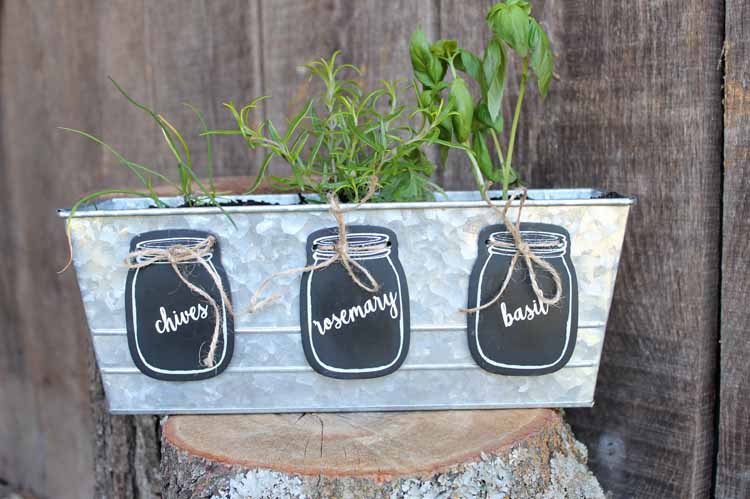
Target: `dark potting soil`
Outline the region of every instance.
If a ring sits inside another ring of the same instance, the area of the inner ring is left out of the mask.
[[[490,200],[493,201],[507,201],[507,199],[503,199],[502,196],[497,196],[493,197],[490,197]],[[533,197],[527,195],[526,200],[533,200]]]
[[[279,205],[279,203],[274,203],[262,201],[248,199],[246,200],[231,200],[219,202],[218,205],[222,207],[250,206],[268,206]],[[179,208],[206,207],[211,207],[216,205],[211,204],[197,205],[199,206],[191,205],[184,203],[176,207]],[[155,206],[150,206],[153,208]]]
[[[217,204],[221,207],[230,207],[253,206],[279,206],[280,203],[247,199],[244,200],[234,199],[223,201]],[[209,203],[198,205],[188,205],[186,202],[174,207],[177,208],[211,207],[217,206]],[[298,200],[296,204],[299,205],[306,205],[312,202],[300,193],[297,193]],[[151,205],[147,208],[154,209],[159,207]]]
[[[619,199],[625,197],[614,191],[609,191],[607,192],[600,192],[591,196],[589,199]],[[500,196],[499,196],[489,198],[493,201],[503,201],[504,199]],[[534,198],[528,195],[527,200],[533,200]]]
[[[278,203],[249,199],[241,200],[235,199],[220,202],[218,206],[225,207],[252,206],[277,206],[280,204]],[[614,199],[623,198],[623,196],[616,192],[612,191],[608,191],[592,195],[590,199]],[[297,205],[306,205],[312,203],[303,194],[297,193],[298,200]],[[490,201],[505,201],[501,196],[490,197]],[[176,207],[178,208],[189,208],[196,207],[184,203]],[[215,205],[206,204],[199,207],[209,207]],[[533,200],[534,198],[528,195],[527,200]],[[152,205],[148,208],[157,208],[156,206]]]
[[[609,192],[602,192],[597,195],[593,196],[592,195],[592,199],[616,199],[625,197],[616,192],[612,191],[607,191]]]

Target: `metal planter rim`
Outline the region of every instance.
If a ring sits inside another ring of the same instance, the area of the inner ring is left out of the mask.
[[[225,206],[220,209],[214,206],[196,207],[177,207],[183,202],[181,197],[159,197],[170,207],[164,208],[150,207],[151,198],[127,198],[117,197],[81,206],[72,217],[143,216],[150,216],[227,213],[298,212],[314,212],[329,211],[330,205],[326,203],[300,204],[298,194],[261,194],[259,195],[229,195],[220,197],[229,201],[241,201],[252,200],[277,204],[242,206]],[[524,206],[622,206],[635,204],[636,200],[634,196],[604,197],[605,191],[587,188],[579,189],[530,189]],[[447,191],[443,193],[437,193],[435,201],[367,203],[359,206],[359,210],[462,208],[474,208],[487,206],[477,191]],[[141,206],[135,208],[118,208],[114,205],[125,200]],[[58,216],[66,219],[71,213],[70,209],[58,209]],[[490,198],[501,198],[501,191],[489,191]],[[505,201],[493,199],[493,205],[501,207],[505,205]],[[514,200],[512,206],[518,206],[520,201]],[[342,207],[351,207],[351,204],[341,204]],[[314,200],[316,196],[310,196],[306,199]]]

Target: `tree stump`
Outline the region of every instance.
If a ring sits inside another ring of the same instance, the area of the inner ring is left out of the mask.
[[[164,499],[201,498],[239,499],[292,498],[528,498],[604,498],[601,487],[586,466],[586,448],[576,440],[557,411],[539,410],[448,411],[433,412],[194,416],[171,416],[163,425],[161,473]]]

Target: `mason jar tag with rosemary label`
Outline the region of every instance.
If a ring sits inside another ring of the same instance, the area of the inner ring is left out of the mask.
[[[233,354],[234,338],[233,321],[228,309],[232,305],[225,302],[231,296],[229,285],[221,260],[221,252],[216,238],[207,232],[194,230],[159,230],[140,234],[132,239],[127,264],[129,268],[126,284],[126,312],[128,343],[132,358],[139,370],[148,376],[161,380],[172,381],[200,380],[216,376],[226,368]]]
[[[383,227],[351,225],[346,227],[346,254],[349,261],[345,262],[336,246],[339,241],[338,228],[329,228],[316,231],[309,236],[306,247],[308,266],[318,267],[303,274],[300,295],[300,314],[303,348],[309,364],[320,374],[339,379],[355,379],[372,378],[390,374],[400,367],[408,353],[410,332],[409,297],[406,279],[398,257],[398,243],[394,232]],[[363,284],[370,287],[374,279],[378,287],[370,292],[355,282],[351,273]]]
[[[545,297],[553,297],[556,292],[555,278],[549,271],[520,254],[513,236],[504,225],[495,225],[484,228],[478,238],[478,257],[471,273],[469,289],[468,340],[472,356],[483,369],[494,373],[508,375],[543,375],[559,370],[569,361],[576,344],[578,313],[578,288],[575,270],[570,258],[570,236],[564,228],[553,224],[520,223],[520,233],[529,250],[538,258],[549,264],[559,275],[561,286],[561,298],[556,304],[542,304],[531,282],[532,276]],[[506,282],[505,289],[498,299],[492,303]],[[533,266],[533,277],[529,271],[529,264]]]

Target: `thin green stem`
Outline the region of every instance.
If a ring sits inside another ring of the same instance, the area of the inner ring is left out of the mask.
[[[515,109],[509,141],[506,159],[503,166],[503,198],[507,199],[508,190],[510,181],[510,176],[512,169],[512,158],[517,129],[528,76],[528,57],[523,59],[522,72],[519,91]]]
[[[476,159],[468,141],[467,141],[462,144],[467,155],[471,163],[472,167],[471,171],[472,171],[474,177],[483,199],[485,198],[486,187],[481,170]]]
[[[502,168],[505,162],[503,157],[503,153],[502,148],[500,144],[499,139],[494,129],[490,128],[491,137],[492,137],[496,152],[496,154],[500,162],[501,168]]]

